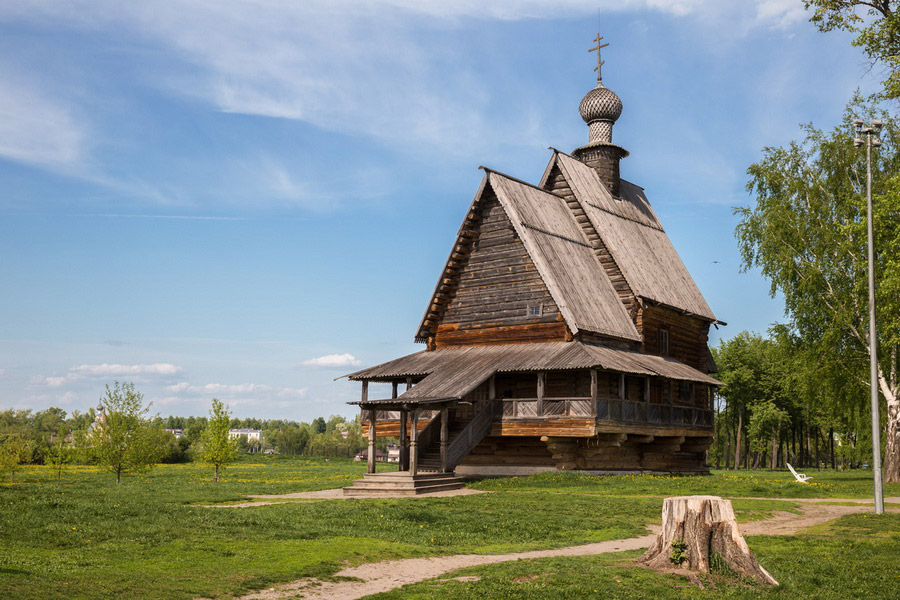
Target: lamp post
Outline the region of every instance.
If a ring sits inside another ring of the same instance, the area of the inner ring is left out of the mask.
[[[870,376],[870,385],[872,420],[873,468],[875,503],[875,514],[882,514],[884,510],[881,458],[880,423],[880,409],[877,374],[878,363],[877,358],[877,337],[875,309],[874,262],[873,236],[872,177],[871,162],[872,148],[881,146],[881,140],[877,137],[884,124],[879,120],[874,120],[870,126],[866,126],[862,120],[858,119],[853,121],[857,136],[854,140],[854,146],[858,148],[865,144],[866,148],[867,182],[867,218],[868,264],[869,320]]]

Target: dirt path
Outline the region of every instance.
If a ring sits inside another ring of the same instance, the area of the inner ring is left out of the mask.
[[[355,578],[351,581],[322,581],[310,578],[300,580],[243,596],[238,600],[282,600],[299,596],[306,600],[353,600],[438,576],[462,568],[521,559],[591,555],[645,548],[654,541],[658,527],[652,527],[653,533],[644,536],[562,548],[495,555],[469,554],[375,562],[346,568],[336,573],[337,577]],[[774,510],[771,518],[741,524],[741,531],[746,535],[789,535],[848,514],[872,511],[868,501],[856,499],[773,499],[794,502],[801,504],[801,514]],[[317,498],[325,498],[324,492],[280,495],[283,498],[310,498],[309,494],[321,494]],[[847,502],[855,505],[821,504],[824,502]],[[885,498],[887,502],[900,502],[900,498]],[[900,512],[900,508],[888,507],[889,512]],[[249,503],[255,507],[263,503]]]
[[[345,496],[342,488],[324,490],[272,495],[245,495],[258,500],[253,501],[224,504],[200,505],[209,508],[246,508],[291,503],[302,503],[320,500],[364,500],[368,498],[355,496]],[[479,494],[492,492],[467,488],[461,488],[454,490],[449,490],[416,495],[396,494],[379,495],[377,499],[394,498],[410,499],[461,496]]]

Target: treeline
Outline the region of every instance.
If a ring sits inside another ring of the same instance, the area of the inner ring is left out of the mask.
[[[40,411],[8,409],[0,412],[0,470],[13,471],[19,464],[54,464],[65,454],[64,462],[87,464],[97,462],[97,457],[80,449],[91,447],[84,441],[90,439],[99,422],[99,412],[92,408],[85,412],[73,411],[69,414],[61,408],[53,407]],[[333,457],[352,457],[365,448],[368,440],[361,436],[359,419],[348,420],[335,414],[327,419],[321,416],[308,423],[281,419],[230,419],[229,429],[253,429],[262,431],[262,438],[258,441],[241,436],[234,440],[238,451]],[[207,417],[158,416],[145,419],[145,425],[153,432],[154,446],[152,456],[160,463],[188,462],[199,459],[209,422]],[[383,450],[389,440],[379,439],[379,448]],[[180,430],[184,433],[177,436],[164,430]]]
[[[712,349],[719,371],[716,377],[726,384],[718,392],[716,407],[715,436],[708,460],[717,468],[786,468],[786,464],[807,468],[813,467],[843,469],[869,466],[872,455],[871,421],[866,380],[847,376],[847,369],[836,369],[826,363],[828,358],[806,347],[784,327],[774,327],[769,337],[743,332]]]

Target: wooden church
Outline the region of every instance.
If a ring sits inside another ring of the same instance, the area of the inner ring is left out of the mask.
[[[710,324],[719,323],[665,233],[641,187],[620,178],[619,163],[629,152],[612,141],[612,129],[622,110],[621,98],[602,84],[601,37],[597,36],[597,85],[582,98],[579,110],[589,129],[589,143],[568,154],[555,149],[537,186],[484,167],[483,180],[464,219],[415,337],[426,349],[346,376],[362,383],[361,409],[373,458],[376,435],[401,439],[400,472],[375,474],[375,464],[370,459],[368,476],[345,491],[349,494],[377,493],[384,488],[418,493],[458,486],[458,476],[518,475],[565,468],[590,472],[707,472],[706,451],[712,440],[712,395],[717,382],[707,342]],[[368,382],[391,383],[391,398],[369,398]]]

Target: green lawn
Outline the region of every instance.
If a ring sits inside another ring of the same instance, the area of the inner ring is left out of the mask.
[[[544,600],[584,598],[663,600],[687,599],[700,600],[734,599],[751,600],[762,598],[808,600],[891,600],[897,598],[900,587],[898,560],[900,553],[900,514],[872,515],[852,515],[798,536],[750,537],[748,542],[760,561],[782,584],[776,588],[765,588],[720,575],[702,575],[703,590],[680,575],[662,575],[634,565],[633,561],[642,552],[636,551],[584,557],[525,560],[464,569],[439,578],[373,596],[372,600],[421,600],[439,597],[443,600],[472,600],[484,598],[507,598]],[[456,577],[476,577],[476,581],[459,581]]]
[[[873,480],[871,471],[857,470],[842,472],[807,470],[812,479],[808,484],[799,484],[788,471],[714,471],[712,475],[704,477],[668,475],[628,475],[599,477],[563,471],[543,473],[525,478],[507,478],[487,479],[471,484],[474,488],[498,491],[529,491],[638,496],[662,496],[708,494],[727,497],[812,498],[873,498]],[[884,485],[885,496],[900,496],[900,484],[889,483]]]
[[[642,484],[621,482],[613,495],[601,496],[606,488],[565,474],[559,482],[542,476],[521,481],[518,487],[530,493],[512,491],[447,498],[382,500],[360,499],[289,503],[248,508],[203,507],[199,504],[240,501],[244,494],[272,494],[340,487],[361,476],[366,465],[338,459],[251,457],[225,471],[225,482],[211,483],[211,469],[196,465],[165,465],[116,485],[111,474],[89,467],[70,467],[59,486],[45,467],[23,468],[12,483],[0,483],[0,597],[21,599],[84,598],[186,599],[201,596],[223,597],[307,576],[330,576],[346,563],[466,552],[493,553],[565,546],[643,534],[648,523],[659,523],[662,496],[683,493],[684,479],[651,481],[652,492],[641,492]],[[792,502],[736,499],[735,507],[741,520],[765,517],[771,510],[794,509]],[[716,476],[689,480],[713,488],[718,485]],[[513,487],[508,480],[479,482],[479,486]],[[560,481],[573,488],[574,494],[559,494]]]

